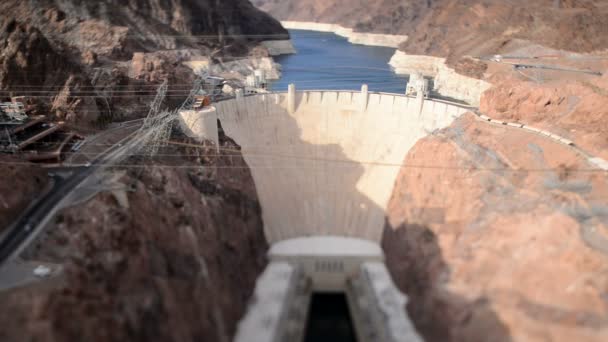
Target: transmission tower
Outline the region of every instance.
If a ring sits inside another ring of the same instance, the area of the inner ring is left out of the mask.
[[[193,84],[193,87],[190,92],[187,98],[182,104],[178,111],[181,110],[187,109],[192,107],[195,101],[195,96],[198,95],[202,88],[204,77],[205,76],[203,76],[196,79]]]
[[[157,154],[160,146],[166,146],[170,137],[174,121],[182,110],[187,109],[192,107],[195,101],[195,97],[199,94],[202,88],[204,77],[200,77],[195,80],[192,88],[187,98],[177,110],[171,111],[164,111],[160,112],[160,105],[165,95],[167,88],[166,81],[162,84],[158,91],[155,99],[151,105],[151,109],[140,130],[142,141],[142,148],[146,149],[146,154],[151,156]]]
[[[147,116],[144,120],[142,127],[140,129],[141,131],[145,131],[154,126],[156,122],[159,118],[160,108],[165,97],[168,87],[166,79],[159,87],[157,90],[157,93],[154,99],[150,105],[150,109]]]
[[[160,109],[168,88],[167,79],[158,87],[156,95],[150,106],[150,109],[138,133],[142,140],[141,143],[141,148],[146,149],[146,153],[155,154],[159,148],[150,143],[156,132],[156,131],[166,112],[161,112]]]

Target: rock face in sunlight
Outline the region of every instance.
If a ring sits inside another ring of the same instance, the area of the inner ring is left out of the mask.
[[[548,130],[574,141],[580,147],[588,152],[603,158],[608,159],[608,103],[608,73],[601,77],[596,77],[588,79],[574,79],[563,82],[549,82],[542,84],[512,80],[504,82],[488,91],[482,96],[480,109],[493,118],[524,123]]]
[[[65,56],[62,50],[62,45],[56,45],[51,41],[36,27],[28,23],[22,23],[13,19],[5,22],[0,28],[0,42],[4,43],[3,52],[0,56],[0,89],[5,90],[10,95],[21,95],[25,93],[38,97],[45,94],[44,90],[49,90],[49,94],[55,95],[60,89],[62,94],[40,106],[47,110],[51,108],[60,119],[69,119],[69,113],[80,111],[87,114],[82,114],[81,121],[94,122],[98,119],[100,112],[97,107],[95,100],[89,97],[83,97],[79,99],[69,97],[70,92],[89,85],[90,81],[83,69],[76,64],[66,63]]]
[[[114,190],[102,192],[88,202],[61,211],[48,235],[26,253],[27,259],[65,264],[66,271],[61,281],[51,281],[0,294],[3,309],[0,315],[0,341],[26,341],[30,340],[61,341],[85,340],[90,341],[229,341],[244,310],[258,274],[264,269],[267,246],[263,232],[260,208],[252,178],[235,144],[222,135],[222,155],[214,158],[215,148],[203,149],[188,147],[168,148],[153,162],[157,165],[119,171]],[[178,162],[181,168],[167,167]],[[136,159],[130,159],[129,164],[139,163]]]
[[[449,128],[419,142],[409,153],[404,162],[388,207],[388,218],[383,241],[388,266],[398,285],[409,297],[408,312],[420,331],[431,341],[546,341],[603,341],[607,339],[608,313],[604,298],[608,282],[605,266],[608,262],[608,210],[605,199],[608,183],[604,173],[585,171],[591,169],[585,160],[564,145],[511,128],[484,124],[464,115]],[[416,168],[415,165],[442,165],[436,169]]]

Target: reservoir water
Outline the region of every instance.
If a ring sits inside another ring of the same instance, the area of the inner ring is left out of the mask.
[[[272,90],[286,90],[290,83],[295,83],[298,90],[330,89],[337,90],[360,90],[363,83],[368,84],[371,91],[396,93],[404,94],[408,76],[395,75],[388,63],[395,52],[395,48],[375,47],[351,44],[347,39],[332,33],[300,30],[290,30],[291,38],[296,49],[297,54],[278,56],[275,60],[282,65],[282,78],[270,85]]]

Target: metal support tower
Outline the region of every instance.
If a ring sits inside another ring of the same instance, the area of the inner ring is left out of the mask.
[[[138,135],[142,137],[141,148],[146,150],[146,154],[155,154],[158,149],[153,139],[163,116],[167,112],[160,112],[160,108],[168,90],[168,84],[166,80],[158,87],[156,96],[150,105],[150,109],[138,133]]]
[[[167,85],[166,81],[159,87],[156,97],[151,105],[149,113],[140,129],[140,133],[142,137],[142,148],[145,149],[147,155],[151,156],[157,154],[160,147],[166,145],[170,137],[174,121],[181,110],[186,110],[192,107],[195,101],[195,97],[201,91],[203,84],[203,76],[195,80],[192,88],[187,98],[177,110],[173,111],[164,111],[160,112],[160,107],[167,90]]]

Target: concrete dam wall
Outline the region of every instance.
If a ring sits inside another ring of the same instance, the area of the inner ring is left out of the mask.
[[[296,92],[292,89],[289,93],[253,95],[216,103],[217,115],[226,134],[235,140],[242,148],[242,153],[252,172],[263,212],[266,237],[270,243],[292,238],[315,235],[338,235],[380,241],[385,221],[385,208],[393,189],[394,182],[406,154],[415,143],[435,130],[448,126],[468,109],[446,103],[390,94],[325,91]]]

